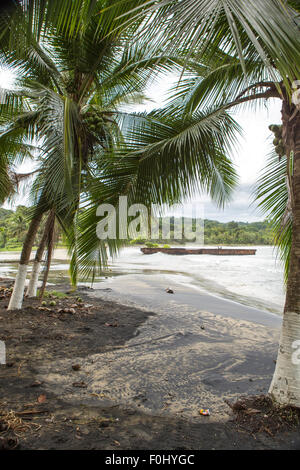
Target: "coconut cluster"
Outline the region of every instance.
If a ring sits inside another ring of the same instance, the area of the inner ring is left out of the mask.
[[[274,125],[274,124],[269,126],[269,129],[273,132],[275,137],[273,141],[273,145],[275,146],[275,150],[277,154],[281,157],[285,154],[285,150],[282,137],[282,125]]]
[[[87,113],[84,120],[90,131],[95,132],[93,133],[101,132],[103,124],[103,119],[94,111],[90,111],[92,112]]]

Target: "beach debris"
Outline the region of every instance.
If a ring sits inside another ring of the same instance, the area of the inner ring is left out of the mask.
[[[169,288],[165,289],[166,293],[173,294],[174,294],[174,292],[171,288],[167,287]]]
[[[46,311],[51,312],[52,310],[50,308],[42,306],[36,308],[38,308],[38,310],[42,311]]]
[[[199,411],[199,414],[205,416],[210,416],[210,410],[208,409],[202,409],[202,407]]]
[[[0,411],[0,415],[1,433],[13,433],[14,436],[4,436],[0,439],[6,438],[6,442],[0,441],[0,451],[2,446],[3,451],[3,444],[9,444],[9,449],[14,448],[18,445],[18,441],[16,436],[18,436],[24,433],[29,432],[40,429],[40,425],[33,423],[28,423],[24,422],[20,415],[21,415],[21,412],[15,412],[12,410],[7,411]],[[14,439],[14,442],[10,443],[7,440]]]
[[[19,440],[16,436],[14,437],[7,437],[9,438],[0,437],[0,450],[12,450],[16,449],[19,445]]]
[[[300,418],[300,409],[290,406],[283,406],[273,402],[271,397],[263,394],[251,396],[242,397],[235,403],[231,403],[225,400],[224,400],[230,407],[233,411],[235,415],[234,421],[245,430],[248,430],[252,433],[266,433],[273,437],[277,432],[299,428]]]
[[[46,396],[45,394],[41,394],[37,399],[38,403],[44,403],[46,400]]]
[[[10,367],[9,368],[14,366],[15,363],[13,362],[7,362],[6,365],[6,367]]]
[[[167,408],[172,404],[168,402],[164,402],[163,405],[162,410],[163,408],[163,410]]]
[[[41,385],[42,385],[43,382],[42,382],[38,380],[37,380],[30,385],[32,387],[37,387]]]
[[[73,387],[82,388],[87,388],[87,384],[83,381],[79,381],[81,382],[75,382],[71,385],[73,385]]]
[[[262,411],[257,409],[251,408],[249,408],[244,411],[244,412],[249,415],[257,414],[258,413],[262,413]]]
[[[81,369],[81,365],[79,364],[73,364],[72,367],[73,370],[76,371],[80,370]]]
[[[103,428],[104,427],[109,427],[111,423],[109,420],[104,420],[99,422],[99,427]]]
[[[68,313],[75,314],[76,312],[74,308],[61,308],[56,312],[61,313]]]
[[[48,413],[48,410],[43,409],[43,410],[32,409],[29,409],[18,412],[15,412],[15,415],[18,416],[25,416],[37,414],[43,414]]]
[[[245,403],[241,400],[236,401],[235,403],[231,403],[226,399],[224,399],[224,402],[234,411],[242,411],[246,410],[247,407]]]
[[[2,299],[7,298],[11,296],[11,288],[7,288],[2,286],[0,286],[0,299]]]
[[[119,326],[116,320],[114,323],[110,323],[106,322],[105,325],[105,326],[110,327],[118,327]]]
[[[94,393],[96,392],[89,394],[94,397],[101,398],[106,397],[108,396],[103,393]]]
[[[205,329],[204,325],[202,325],[199,327],[203,330],[205,330]]]
[[[55,416],[53,415],[52,414],[51,418],[46,418],[45,421],[49,423],[53,423],[55,420]]]

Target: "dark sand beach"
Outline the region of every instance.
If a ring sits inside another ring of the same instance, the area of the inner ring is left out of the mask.
[[[2,440],[14,431],[5,429],[4,418],[9,412],[23,420],[16,432],[20,449],[280,449],[300,449],[299,427],[291,426],[283,427],[276,433],[267,426],[254,431],[237,422],[226,401],[233,402],[243,396],[266,394],[275,365],[281,317],[195,291],[191,288],[173,284],[174,294],[166,294],[163,280],[157,276],[124,276],[107,288],[94,290],[82,287],[75,293],[63,286],[59,289],[69,292],[66,299],[56,300],[56,305],[39,308],[39,301],[26,299],[22,311],[6,312],[8,297],[0,299],[0,340],[5,341],[7,349],[7,365],[0,365],[0,423],[2,415]],[[210,416],[200,416],[199,408],[210,408]],[[65,308],[74,308],[74,312],[63,312]],[[83,302],[76,302],[79,294]]]

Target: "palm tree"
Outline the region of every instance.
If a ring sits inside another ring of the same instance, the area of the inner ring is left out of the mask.
[[[19,206],[16,211],[9,219],[10,226],[9,230],[9,234],[12,238],[16,238],[22,240],[24,237],[27,231],[27,226],[26,211],[24,211],[25,207],[23,206]]]

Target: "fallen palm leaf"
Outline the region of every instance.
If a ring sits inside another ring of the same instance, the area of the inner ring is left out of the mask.
[[[2,433],[6,433],[9,431],[13,431],[13,433],[17,436],[33,430],[33,426],[36,430],[40,429],[41,426],[34,423],[29,423],[31,424],[26,423],[21,419],[23,418],[18,417],[14,411],[10,410],[9,412],[5,412],[1,414],[0,415],[0,422],[4,425],[5,429]]]

